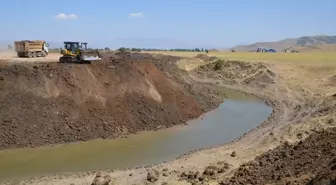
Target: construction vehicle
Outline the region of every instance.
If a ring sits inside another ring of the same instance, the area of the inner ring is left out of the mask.
[[[17,56],[20,57],[27,57],[31,58],[36,57],[46,57],[48,54],[48,49],[49,45],[46,41],[42,40],[23,40],[19,41],[16,41],[14,42],[15,52],[17,52]]]
[[[64,42],[64,49],[61,49],[61,54],[63,55],[59,58],[59,62],[62,63],[91,63],[91,61],[96,61],[101,60],[99,51],[97,50],[88,49],[87,47],[87,43],[85,42],[79,43],[81,42],[72,42],[66,41],[68,42]]]

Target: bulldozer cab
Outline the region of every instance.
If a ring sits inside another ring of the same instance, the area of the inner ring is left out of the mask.
[[[64,48],[69,51],[70,51],[74,54],[76,54],[77,50],[79,47],[79,42],[64,42]]]

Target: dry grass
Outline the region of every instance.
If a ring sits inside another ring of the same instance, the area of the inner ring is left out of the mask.
[[[300,53],[303,52],[336,52],[336,44],[322,44],[322,45],[306,46],[299,46],[293,47],[293,49],[299,51]]]
[[[228,60],[254,61],[258,61],[289,62],[336,62],[336,52],[325,52],[303,53],[267,53],[245,52],[211,52],[206,55],[217,57],[221,59]],[[151,52],[149,53],[164,54],[178,56],[191,58],[197,55],[198,54],[202,54],[199,52]]]
[[[200,59],[194,58],[186,58],[188,59],[183,59],[178,62],[177,65],[179,68],[187,71],[194,69],[201,65],[206,64],[206,62]]]
[[[256,61],[265,63],[280,75],[290,88],[296,91],[298,86],[303,86],[307,94],[313,92],[328,95],[334,94],[336,89],[335,82],[336,84],[336,52],[325,52],[303,53],[263,53],[241,52],[237,52],[233,53],[229,52],[221,52],[215,53],[208,53],[208,56],[215,56],[221,59],[228,60],[235,60],[251,62]],[[193,52],[154,52],[158,53],[186,57],[186,59],[179,60],[178,67],[187,71],[194,69],[209,62],[204,61],[193,57],[201,53]]]

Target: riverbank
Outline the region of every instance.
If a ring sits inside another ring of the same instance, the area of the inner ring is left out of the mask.
[[[182,124],[191,119],[197,118],[204,113],[219,106],[222,100],[213,92],[180,75],[177,68],[168,67],[178,60],[178,57],[154,58],[150,55],[144,54],[116,53],[118,54],[104,54],[102,61],[88,65],[50,63],[20,63],[8,61],[0,63],[0,117],[3,121],[0,125],[0,150],[28,147],[35,147],[70,143],[90,140],[99,138],[108,139],[120,138],[143,131],[156,130]],[[162,67],[170,69],[170,77],[164,74],[163,69],[156,66],[156,61],[161,61]]]
[[[209,149],[192,152],[176,160],[146,168],[113,171],[108,173],[116,184],[147,184],[147,170],[157,169],[160,173],[159,179],[154,184],[159,184],[166,182],[169,184],[185,184],[186,180],[179,181],[184,172],[187,174],[198,171],[202,173],[207,166],[218,164],[218,162],[228,164],[228,167],[220,173],[207,178],[208,183],[216,184],[225,178],[232,176],[237,168],[242,164],[252,160],[257,156],[281,144],[288,143],[294,143],[305,138],[312,133],[322,129],[335,126],[335,100],[333,96],[336,91],[333,82],[336,66],[331,63],[308,63],[303,64],[293,63],[264,62],[260,63],[252,62],[242,62],[238,61],[226,62],[224,61],[219,64],[213,63],[206,64],[187,72],[197,81],[211,83],[235,89],[251,94],[257,95],[273,106],[273,112],[271,116],[257,128],[249,132],[240,138],[225,145]],[[97,172],[90,172],[88,173],[80,173],[35,179],[29,181],[18,183],[35,184],[91,184]]]
[[[294,170],[294,172],[309,177],[301,180],[297,177],[290,180],[286,175],[271,177],[272,173],[268,172],[269,178],[265,178],[266,173],[262,174],[260,170],[274,169],[273,174],[277,174],[281,173],[282,167],[276,166],[276,163],[271,160],[266,160],[272,155],[276,156],[279,152],[284,152],[286,147],[281,147],[285,144],[295,145],[298,141],[304,141],[309,135],[313,134],[315,138],[320,138],[319,143],[328,142],[330,138],[315,134],[321,132],[328,133],[328,129],[336,126],[335,118],[336,114],[335,110],[336,106],[335,81],[336,67],[335,63],[329,62],[304,62],[300,63],[292,62],[266,62],[218,61],[203,65],[191,71],[192,76],[198,81],[209,83],[215,83],[222,86],[247,92],[262,97],[278,107],[275,111],[279,112],[267,122],[260,125],[259,129],[251,133],[251,137],[247,136],[239,141],[245,147],[243,156],[246,157],[246,150],[254,150],[255,157],[261,155],[264,162],[262,168],[246,170],[250,168],[243,165],[239,166],[240,171],[233,174],[230,172],[216,176],[216,181],[220,181],[228,178],[233,175],[234,176],[227,184],[251,183],[256,182],[263,184],[270,184],[282,181],[289,182],[294,182],[295,179],[297,183],[306,183],[315,178],[322,171],[316,170],[313,172],[304,170],[310,167],[312,168],[318,163],[304,163],[304,160],[311,158],[310,154],[314,149],[318,150],[318,148],[313,146],[302,152],[303,160],[297,159],[298,163],[302,168]],[[282,162],[279,158],[281,164],[289,163],[294,158],[285,158]],[[332,153],[336,148],[327,148],[317,152],[323,153],[325,149]],[[328,162],[322,154],[319,159],[314,157],[317,160]],[[268,151],[280,145],[274,152],[268,152]],[[286,166],[283,169],[293,170]],[[297,158],[300,154],[295,153],[295,154]],[[249,179],[247,182],[241,179]],[[308,140],[307,145],[312,142]]]

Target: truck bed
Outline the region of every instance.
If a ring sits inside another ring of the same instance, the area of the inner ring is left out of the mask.
[[[15,41],[14,43],[15,47],[15,51],[18,52],[33,52],[42,51],[43,47],[43,45],[44,41],[36,40],[32,41]]]

